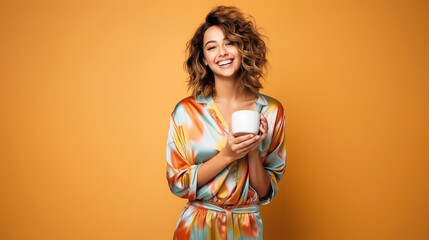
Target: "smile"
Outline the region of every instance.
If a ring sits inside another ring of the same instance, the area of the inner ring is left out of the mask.
[[[229,59],[227,60],[221,61],[218,63],[216,64],[221,68],[228,68],[232,65],[233,61],[233,59]]]

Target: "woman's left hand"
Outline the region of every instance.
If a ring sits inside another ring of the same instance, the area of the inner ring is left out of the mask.
[[[267,137],[268,129],[268,124],[267,120],[263,114],[261,112],[260,115],[260,128],[259,126],[260,134],[259,132],[260,137],[258,141],[254,143],[252,147],[251,148],[250,152],[255,151],[257,151],[257,148],[262,141]]]

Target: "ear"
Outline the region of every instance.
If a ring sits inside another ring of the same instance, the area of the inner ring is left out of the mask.
[[[209,65],[208,64],[207,59],[206,61],[205,57],[203,57],[203,61],[205,66]]]

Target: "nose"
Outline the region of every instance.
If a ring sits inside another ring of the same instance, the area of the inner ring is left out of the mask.
[[[228,55],[228,52],[225,46],[221,45],[223,46],[219,47],[219,57]]]

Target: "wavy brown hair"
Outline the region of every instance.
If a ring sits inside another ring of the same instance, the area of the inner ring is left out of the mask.
[[[251,15],[245,16],[238,8],[230,6],[217,6],[211,10],[205,18],[205,22],[200,25],[192,38],[186,45],[187,59],[184,64],[185,70],[189,73],[188,82],[188,90],[192,90],[192,95],[196,96],[200,94],[205,97],[214,93],[214,75],[211,69],[203,63],[203,43],[205,31],[212,26],[219,26],[223,31],[227,40],[228,40],[237,46],[242,58],[241,66],[237,74],[241,86],[249,90],[254,93],[258,93],[262,86],[259,79],[265,76],[267,61],[266,56],[267,48],[265,43],[262,39],[265,35],[260,34],[256,28],[255,20]]]

